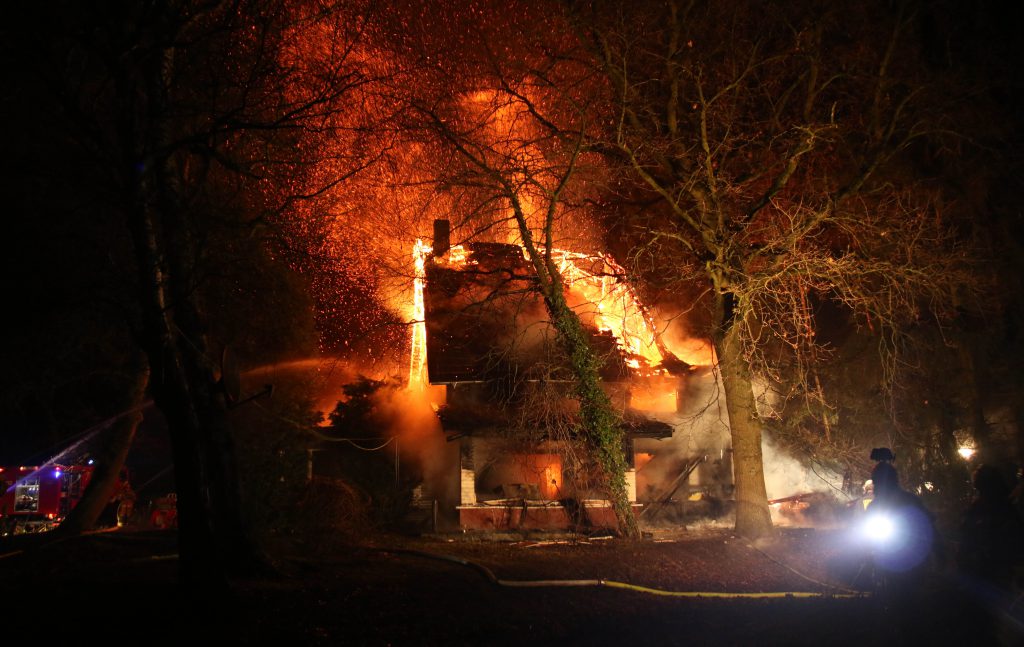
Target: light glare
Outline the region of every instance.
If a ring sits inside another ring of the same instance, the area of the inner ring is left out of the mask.
[[[867,518],[864,525],[864,533],[868,539],[878,543],[885,543],[890,541],[895,535],[895,525],[893,519],[887,515],[879,514],[874,514]]]

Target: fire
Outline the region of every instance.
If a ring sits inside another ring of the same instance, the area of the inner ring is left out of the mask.
[[[716,362],[715,352],[713,347],[708,341],[696,338],[691,338],[679,340],[675,340],[663,338],[666,344],[677,357],[691,366],[713,366]]]
[[[646,385],[636,384],[630,387],[630,407],[638,411],[662,413],[672,413],[677,411],[677,393],[671,384]]]
[[[563,485],[562,458],[556,454],[542,453],[544,454],[517,454],[513,456],[512,471],[512,480],[530,484],[536,484],[540,498],[548,500],[552,500],[560,498]]]
[[[625,279],[626,270],[606,254],[590,255],[553,248],[551,254],[567,287],[581,296],[593,308],[584,314],[592,315],[599,330],[612,333],[620,346],[630,357],[626,363],[635,370],[647,369],[649,375],[657,372],[651,368],[662,362],[663,357],[657,345],[654,322],[640,305],[631,287]],[[421,388],[425,385],[426,337],[424,291],[426,261],[433,249],[418,238],[413,246],[414,280],[409,386]],[[463,267],[468,261],[468,253],[464,246],[454,245],[445,255],[434,258],[434,262],[453,267]],[[672,401],[658,402],[657,409],[675,410],[675,392],[667,395]]]
[[[413,248],[414,273],[413,317],[410,368],[408,384],[410,388],[423,388],[426,382],[424,374],[426,355],[426,336],[424,296],[423,292],[425,279],[425,265],[426,259],[432,248],[424,244],[421,239],[417,239]]]
[[[637,472],[641,472],[648,463],[654,458],[654,454],[645,452],[637,452],[635,455],[635,460],[634,464]]]
[[[625,280],[626,270],[607,255],[595,256],[561,250],[552,250],[552,256],[558,264],[559,270],[570,289],[578,291],[586,300],[597,306],[594,313],[595,322],[600,330],[610,332],[615,336],[623,350],[646,361],[648,366],[655,366],[662,362],[663,357],[656,344],[655,325],[640,305],[631,287]],[[639,360],[634,359],[630,361],[631,368],[641,369]],[[587,265],[594,269],[588,270]]]

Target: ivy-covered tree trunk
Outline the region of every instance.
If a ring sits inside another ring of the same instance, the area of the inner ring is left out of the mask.
[[[615,513],[620,532],[628,538],[640,538],[640,530],[630,504],[625,478],[627,466],[619,417],[612,407],[610,399],[601,386],[600,369],[601,364],[590,345],[579,317],[566,303],[561,274],[550,258],[551,236],[557,193],[549,206],[546,222],[544,248],[539,250],[515,192],[509,193],[522,241],[538,276],[538,286],[558,337],[558,342],[568,358],[575,384],[574,389],[580,408],[580,424],[582,433],[590,453],[603,470],[607,495]]]
[[[606,482],[607,494],[612,505],[620,531],[627,537],[639,538],[640,531],[629,499],[625,477],[628,466],[623,448],[623,435],[619,425],[619,419],[606,392],[602,389],[599,371],[600,363],[590,347],[579,317],[567,306],[561,288],[554,288],[551,299],[545,299],[560,343],[569,360],[575,380],[575,391],[580,407],[580,422],[591,452],[603,469]]]
[[[416,99],[411,102],[415,110],[427,118],[429,126],[466,164],[465,174],[455,172],[453,185],[493,192],[487,199],[508,203],[522,245],[536,275],[537,291],[543,299],[560,347],[567,357],[574,384],[574,395],[579,407],[579,433],[591,458],[600,466],[607,496],[612,505],[620,531],[626,536],[636,538],[641,535],[629,499],[625,477],[627,465],[621,421],[601,383],[601,360],[595,355],[580,318],[566,301],[564,280],[553,258],[556,224],[568,224],[563,193],[570,184],[576,184],[577,166],[584,151],[584,138],[580,132],[564,132],[542,117],[538,105],[530,98],[511,89],[518,84],[497,69],[496,84],[505,89],[496,95],[516,105],[524,119],[524,123],[494,116],[508,114],[509,105],[493,106],[476,126],[467,130],[461,119],[479,119],[463,113],[457,120]],[[543,134],[535,140],[525,122],[532,119]],[[562,107],[569,112],[578,114],[579,107],[574,99]],[[550,147],[560,151],[547,158]],[[474,93],[480,87],[474,82]]]

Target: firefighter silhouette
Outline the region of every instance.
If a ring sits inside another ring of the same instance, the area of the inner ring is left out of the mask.
[[[882,460],[874,468],[871,475],[875,497],[867,509],[868,514],[883,516],[891,522],[892,533],[877,550],[875,556],[875,565],[891,573],[906,573],[923,567],[930,556],[935,542],[935,532],[931,516],[918,497],[901,488],[897,470],[888,460]]]

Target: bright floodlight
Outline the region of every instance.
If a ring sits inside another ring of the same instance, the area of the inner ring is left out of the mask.
[[[872,514],[866,519],[863,527],[863,531],[866,537],[872,541],[878,543],[885,543],[890,541],[894,537],[896,529],[894,521],[889,515],[881,514]]]
[[[971,447],[960,447],[958,450],[959,455],[966,460],[971,458],[975,454],[975,449]]]

